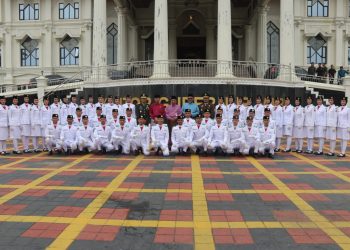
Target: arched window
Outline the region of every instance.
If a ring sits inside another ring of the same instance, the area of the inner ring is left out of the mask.
[[[307,13],[308,17],[328,17],[329,9],[329,0],[308,0],[307,3]]]
[[[280,61],[280,33],[279,29],[274,23],[270,21],[267,25],[267,59],[269,63],[279,63]]]
[[[327,42],[319,33],[317,36],[313,37],[308,40],[307,53],[307,62],[308,64],[315,63],[327,63]]]
[[[34,40],[29,37],[28,37],[22,42],[20,51],[21,53],[21,66],[38,66],[39,58],[38,40]]]
[[[60,45],[60,65],[64,66],[65,65],[79,65],[79,44],[78,40],[67,35],[61,42]]]
[[[118,32],[118,26],[114,23],[112,23],[107,29],[107,52],[108,50],[107,57],[107,62],[109,65],[112,64],[117,64],[117,50]]]

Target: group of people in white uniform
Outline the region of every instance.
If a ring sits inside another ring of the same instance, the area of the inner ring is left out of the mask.
[[[268,156],[273,159],[275,152],[280,152],[282,138],[286,138],[283,152],[292,152],[292,141],[296,142],[294,152],[322,155],[326,139],[329,144],[329,151],[327,155],[334,157],[337,139],[341,140],[339,157],[345,157],[346,150],[350,132],[350,110],[347,106],[347,101],[345,97],[340,100],[341,106],[334,106],[334,98],[328,98],[329,105],[325,106],[322,98],[318,97],[314,106],[312,96],[308,96],[306,101],[307,105],[303,107],[301,98],[297,97],[293,106],[289,97],[272,99],[269,95],[263,101],[261,96],[257,96],[255,105],[251,105],[251,98],[238,98],[237,102],[226,105],[221,102],[215,106],[214,113],[209,109],[205,109],[199,114],[193,116],[191,109],[185,109],[182,115],[177,117],[177,124],[173,127],[169,128],[163,115],[159,115],[148,125],[146,115],[135,115],[135,105],[131,104],[125,105],[106,106],[102,98],[96,103],[91,102],[78,104],[75,95],[69,104],[67,100],[60,101],[58,97],[54,96],[54,101],[51,105],[48,98],[44,98],[43,105],[39,105],[39,99],[35,97],[32,104],[29,103],[29,96],[24,96],[23,104],[19,105],[17,96],[13,97],[11,106],[7,106],[5,97],[0,96],[0,155],[8,155],[7,146],[8,141],[12,140],[14,154],[21,154],[18,144],[21,139],[23,146],[23,153],[47,151],[51,154],[55,152],[69,154],[82,152],[87,153],[95,151],[100,153],[111,152],[126,154],[141,154],[148,155],[153,151],[164,156],[175,154],[185,155],[191,152],[199,154]],[[319,143],[318,148],[314,150],[315,142]],[[33,150],[29,148],[31,139]],[[306,149],[304,149],[304,140],[306,140]]]

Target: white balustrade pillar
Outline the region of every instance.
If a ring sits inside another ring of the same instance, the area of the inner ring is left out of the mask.
[[[48,85],[48,78],[44,77],[45,76],[41,76],[36,79],[37,83],[37,93],[39,101],[39,104],[42,105],[43,103],[43,98],[45,95],[45,89]]]
[[[350,77],[348,76],[346,76],[343,80],[343,85],[345,88],[345,95],[348,99],[348,106],[350,106],[350,101],[349,103],[350,99]]]
[[[106,36],[107,30],[107,15],[106,10],[107,12],[106,0],[102,0],[98,1],[94,1],[93,12],[93,50],[92,65],[96,68],[94,73],[96,77],[101,79],[106,78],[106,73],[107,71],[105,66],[107,65],[107,34]]]
[[[168,0],[155,0],[154,27],[154,65],[153,78],[165,78],[170,77],[169,72],[169,67],[168,63],[169,55],[168,21]]]
[[[119,8],[117,9],[118,23],[118,32],[117,53],[117,63],[119,64],[123,64],[127,62],[128,60],[128,32],[127,17],[127,13],[128,13],[126,8]]]
[[[294,63],[294,33],[294,0],[284,0],[280,2],[280,64],[285,65],[280,70],[280,74],[279,78],[282,80],[286,80],[293,81]]]
[[[233,77],[232,68],[232,44],[231,9],[231,0],[218,0],[218,20],[217,55],[218,64],[217,69],[217,77]]]

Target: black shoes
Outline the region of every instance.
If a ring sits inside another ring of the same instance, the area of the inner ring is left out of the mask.
[[[313,154],[318,155],[323,155],[323,152],[316,152]]]
[[[335,153],[332,153],[330,152],[326,155],[329,156],[335,156]]]
[[[346,155],[341,153],[337,155],[337,157],[341,157],[342,158],[346,157]]]

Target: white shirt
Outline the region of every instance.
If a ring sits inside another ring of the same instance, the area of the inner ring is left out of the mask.
[[[50,106],[46,106],[44,105],[40,108],[41,114],[41,119],[42,119],[41,121],[42,125],[47,125],[51,124],[51,121],[52,115]]]
[[[161,126],[157,124],[158,125],[153,126],[151,132],[152,143],[153,142],[159,142],[163,144],[168,144],[169,138],[169,130],[167,125],[165,124],[164,124]]]
[[[21,113],[20,122],[21,120],[21,125],[30,125],[31,123],[30,116],[30,112],[31,106],[32,105],[28,104],[23,103],[20,107]]]
[[[281,127],[283,126],[283,109],[279,104],[278,106],[274,106],[271,110],[271,115],[272,121],[273,119],[276,123],[276,126]]]
[[[338,116],[337,111],[338,108],[333,104],[328,107],[327,106],[327,110],[326,115],[327,113],[326,126],[329,127],[333,127],[333,128],[337,127]]]
[[[77,127],[73,125],[68,125],[68,124],[64,126],[63,125],[60,136],[61,141],[69,141],[73,142],[76,141],[77,129]]]
[[[289,106],[284,106],[282,110],[283,112],[283,125],[286,126],[293,126],[294,117],[293,106],[291,105],[287,105]]]
[[[94,141],[94,130],[89,126],[82,125],[78,127],[77,132],[77,138],[78,140],[82,139],[86,139],[92,141]]]
[[[0,103],[0,127],[8,127],[9,123],[9,107],[5,105],[1,105]]]
[[[51,121],[51,124],[46,127],[45,132],[45,137],[50,138],[55,140],[59,140],[60,139],[62,127],[57,123],[55,126]]]
[[[338,120],[337,127],[342,128],[350,128],[350,109],[346,106],[342,106],[338,108]]]
[[[294,126],[297,127],[303,127],[304,125],[304,108],[300,106],[295,106],[294,109]]]
[[[200,140],[208,138],[209,135],[209,131],[205,125],[201,124],[199,125],[197,124],[193,126],[192,127],[190,131],[190,141],[200,141]]]
[[[8,112],[9,121],[9,125],[12,126],[20,126],[21,116],[21,111],[19,106],[18,105],[14,105],[12,104],[9,108],[9,114]]]
[[[127,108],[131,108],[132,110],[132,117],[136,118],[135,107],[135,105],[131,103],[126,103],[122,105],[122,111],[124,116],[126,114],[126,110]]]
[[[171,135],[171,139],[173,143],[181,143],[185,141],[189,141],[190,136],[190,132],[191,128],[183,126],[184,125],[180,126],[178,125],[174,127],[173,127]]]
[[[32,105],[30,111],[31,126],[32,125],[42,125],[41,109],[38,105]]]
[[[222,125],[216,125],[211,127],[209,135],[209,140],[208,138],[209,143],[213,141],[217,141],[224,142],[227,140],[227,127],[221,124]]]
[[[304,108],[305,112],[304,126],[307,127],[314,127],[315,123],[315,107],[312,103],[311,105],[308,105]]]
[[[94,138],[100,140],[102,143],[109,142],[111,138],[111,131],[110,127],[109,127],[105,124],[106,125],[102,125],[100,124],[99,126],[95,128],[94,133]]]
[[[327,109],[324,105],[320,105],[315,107],[315,126],[324,126],[324,128],[327,124]]]

